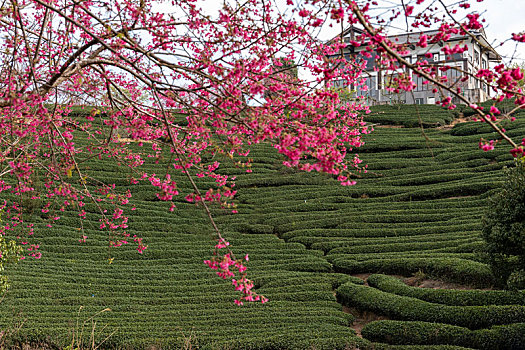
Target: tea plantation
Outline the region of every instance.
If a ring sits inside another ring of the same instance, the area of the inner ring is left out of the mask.
[[[180,199],[174,212],[168,211],[170,204],[158,201],[153,188],[145,183],[129,186],[129,171],[104,160],[90,163],[91,171],[98,171],[105,180],[132,191],[136,210],[130,219],[128,232],[143,237],[149,248],[140,256],[132,245],[109,249],[107,233],[100,233],[96,208],[87,204],[89,215],[82,234],[76,212],[67,213],[50,229],[45,227],[47,222],[34,211],[32,218],[43,256],[40,260],[28,259],[6,270],[12,286],[0,305],[0,327],[9,334],[0,338],[6,348],[25,343],[64,348],[83,338],[84,347],[139,349],[525,349],[525,292],[490,290],[494,281],[490,268],[484,262],[480,235],[481,221],[488,197],[504,182],[503,167],[512,165],[512,158],[504,146],[486,154],[477,148],[480,138],[496,138],[485,124],[470,122],[443,129],[455,116],[450,112],[431,106],[402,106],[374,110],[368,121],[378,124],[359,153],[369,171],[360,174],[355,186],[343,187],[327,175],[295,172],[281,165],[282,160],[271,145],[259,145],[251,154],[254,160],[251,174],[225,163],[220,171],[236,176],[238,214],[229,214],[218,208],[212,209],[217,221],[236,252],[250,255],[249,272],[258,292],[271,299],[268,303],[236,307],[231,286],[219,279],[201,262],[212,254],[211,228],[202,210]],[[409,277],[416,274],[475,288],[462,290],[411,287],[392,275]],[[359,335],[350,327],[355,320],[352,313],[372,312],[383,319],[365,324]],[[517,137],[525,134],[525,122],[517,121],[506,125],[509,135]],[[150,163],[144,171],[154,172],[164,165]],[[183,176],[177,177],[182,191],[189,188]],[[88,236],[87,243],[78,243],[83,233]],[[210,183],[200,183],[204,190]]]

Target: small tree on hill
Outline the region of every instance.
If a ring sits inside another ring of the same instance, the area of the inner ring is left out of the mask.
[[[501,284],[513,289],[525,289],[525,165],[525,157],[516,161],[516,167],[507,169],[507,179],[500,192],[491,198],[489,207],[483,220],[482,236],[485,241],[490,264],[497,279]]]

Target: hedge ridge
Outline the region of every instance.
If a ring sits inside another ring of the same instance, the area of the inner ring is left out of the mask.
[[[482,263],[470,260],[454,258],[396,258],[376,259],[365,261],[357,261],[350,258],[339,258],[332,261],[336,272],[349,273],[363,273],[368,272],[375,273],[398,274],[408,276],[421,270],[425,273],[434,277],[441,278],[474,286],[485,287],[492,285],[494,280],[490,267]]]
[[[375,274],[368,277],[367,281],[369,285],[385,292],[392,293],[397,295],[413,297],[429,302],[457,306],[501,305],[525,305],[525,291],[487,290],[465,290],[443,289],[433,289],[412,287],[405,284],[396,277],[378,274]]]
[[[472,329],[486,328],[495,325],[525,322],[525,306],[508,305],[482,306],[453,306],[431,303],[414,298],[387,293],[371,287],[347,283],[336,289],[337,300],[344,305],[366,310],[370,310],[379,314],[402,320],[413,320],[429,322],[443,323],[465,327]]]
[[[416,321],[407,321],[381,320],[379,321],[374,321],[365,325],[362,330],[362,334],[365,339],[375,342],[382,342],[392,344],[416,345],[443,344],[462,346],[466,346],[478,349],[490,349],[513,350],[525,349],[525,323],[518,323],[500,326],[496,326],[486,329],[471,330],[467,328],[445,324]]]

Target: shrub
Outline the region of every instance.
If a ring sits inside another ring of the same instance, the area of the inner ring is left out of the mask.
[[[507,169],[507,178],[501,190],[489,200],[489,207],[483,219],[482,236],[486,243],[486,247],[490,265],[497,280],[502,285],[506,285],[512,273],[521,269],[525,264],[525,165],[523,159],[516,162],[516,167]],[[511,283],[515,283],[520,279],[519,273],[514,275]]]
[[[518,270],[511,273],[507,281],[507,285],[509,289],[514,290],[521,290],[525,289],[525,270],[521,269],[522,270]]]

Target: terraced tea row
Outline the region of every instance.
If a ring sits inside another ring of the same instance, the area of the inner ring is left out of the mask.
[[[486,153],[479,150],[476,142],[481,138],[490,139],[495,137],[484,125],[477,123],[464,123],[449,129],[425,131],[426,140],[422,137],[420,128],[377,128],[360,151],[360,156],[368,166],[368,173],[358,174],[358,184],[350,188],[336,187],[333,180],[326,178],[327,187],[303,181],[289,185],[290,178],[282,169],[280,178],[271,178],[264,174],[255,174],[248,183],[239,182],[239,197],[244,207],[250,206],[250,211],[235,217],[235,222],[219,220],[224,224],[234,226],[242,222],[248,228],[270,230],[288,242],[299,242],[313,250],[321,250],[336,272],[359,275],[378,272],[408,276],[417,273],[439,279],[485,288],[493,285],[494,279],[482,253],[483,243],[480,237],[481,221],[486,205],[486,200],[502,183],[502,167],[513,165],[511,156],[502,148]],[[485,330],[469,333],[469,337],[497,333],[500,340],[470,343],[462,341],[440,343],[420,342],[416,344],[448,344],[490,349],[490,344],[522,344],[525,335],[514,332],[525,319],[523,299],[502,304],[515,303],[519,305],[481,308],[471,312],[451,304],[448,309],[431,304],[432,300],[418,303],[411,299],[397,305],[392,303],[402,297],[394,295],[392,290],[378,291],[374,288],[346,283],[347,293],[341,292],[343,287],[338,288],[338,298],[347,306],[377,313],[398,319],[446,323]],[[499,292],[475,291],[469,297],[481,303]],[[516,122],[507,124],[510,134],[523,135],[525,124]],[[261,154],[266,159],[271,157],[270,147],[259,149],[254,158]],[[390,336],[367,337],[373,341],[390,342]],[[500,324],[509,325],[500,331],[488,330],[491,326]],[[508,334],[507,329],[514,337],[505,343],[500,334]],[[422,314],[422,309],[428,310],[428,318]],[[392,340],[392,344],[404,344],[398,340]],[[389,329],[396,327],[394,322]]]
[[[29,215],[35,224],[35,240],[40,243],[44,258],[38,261],[28,259],[8,270],[12,285],[0,311],[0,328],[9,330],[23,321],[23,326],[11,341],[55,344],[61,348],[72,342],[73,332],[77,335],[84,321],[96,314],[95,343],[107,348],[141,348],[155,346],[165,349],[178,349],[188,342],[199,348],[285,348],[302,349],[309,346],[326,349],[341,349],[362,342],[348,326],[354,318],[341,312],[341,306],[336,301],[333,290],[350,277],[331,273],[331,266],[319,252],[306,250],[303,245],[286,243],[273,235],[248,235],[231,229],[224,232],[238,253],[250,255],[250,276],[256,280],[261,294],[271,298],[271,303],[238,307],[232,303],[236,296],[228,283],[220,279],[201,262],[211,256],[213,244],[210,225],[201,209],[179,199],[177,211],[169,212],[169,204],[158,201],[153,188],[144,184],[129,186],[129,173],[105,159],[88,164],[101,179],[122,185],[137,193],[130,204],[136,208],[128,223],[130,234],[143,237],[149,248],[140,256],[131,245],[108,249],[108,233],[99,230],[98,208],[90,203],[84,207],[88,214],[82,226],[75,211],[60,212],[61,219],[50,228],[46,227],[49,221],[36,207]],[[148,172],[160,172],[163,166],[150,163],[144,169]],[[189,187],[182,176],[175,176],[183,189]],[[87,341],[91,332],[91,323],[83,332]],[[88,236],[86,243],[78,243],[83,234]],[[201,188],[211,185],[204,183]],[[112,310],[99,313],[107,308]]]
[[[0,310],[0,327],[11,327],[21,319],[26,320],[17,338],[63,345],[70,342],[77,319],[83,321],[105,308],[112,309],[97,315],[97,342],[112,334],[102,347],[158,348],[180,348],[186,341],[201,349],[306,349],[344,349],[359,344],[361,348],[386,349],[410,349],[409,341],[393,340],[388,334],[399,334],[405,325],[401,323],[370,325],[364,335],[369,340],[358,338],[350,326],[355,317],[343,312],[334,295],[351,308],[360,308],[419,324],[424,330],[429,320],[456,325],[461,331],[450,337],[453,341],[420,341],[413,349],[459,349],[463,346],[489,349],[486,344],[503,344],[501,334],[515,334],[523,321],[523,302],[508,295],[501,297],[495,292],[458,296],[451,292],[444,297],[445,304],[435,303],[441,296],[422,293],[391,280],[371,276],[368,287],[361,279],[349,275],[382,272],[409,275],[417,272],[487,288],[494,279],[480,252],[483,243],[480,238],[481,220],[487,199],[502,182],[502,167],[513,164],[510,155],[503,149],[485,153],[476,148],[480,137],[494,138],[484,125],[471,123],[459,124],[451,129],[428,129],[410,128],[410,122],[425,126],[450,123],[450,112],[422,106],[423,116],[404,106],[402,115],[394,108],[381,114],[382,124],[405,123],[404,128],[377,128],[359,152],[369,171],[356,174],[357,186],[345,187],[329,176],[310,173],[299,173],[282,166],[282,159],[271,145],[258,145],[251,154],[253,174],[225,163],[220,171],[236,175],[238,214],[232,215],[219,208],[212,208],[212,212],[235,252],[250,255],[249,270],[258,292],[270,298],[270,303],[240,308],[234,305],[230,286],[220,280],[201,263],[211,255],[210,225],[201,209],[176,197],[177,209],[171,214],[168,203],[159,202],[152,187],[142,182],[130,185],[131,172],[115,166],[108,160],[90,161],[88,165],[100,178],[133,192],[133,205],[136,209],[129,222],[129,234],[142,236],[149,247],[141,256],[130,246],[108,249],[108,233],[100,232],[96,206],[86,205],[87,217],[82,230],[76,212],[66,211],[52,229],[46,228],[48,221],[36,208],[31,214],[44,256],[41,261],[26,261],[8,271],[12,279],[12,287]],[[486,299],[502,299],[501,306],[481,306],[465,314],[466,308]],[[169,157],[157,164],[150,158],[144,169],[149,173],[160,173]],[[479,334],[496,334],[493,342],[466,342]],[[507,126],[510,133],[524,134],[525,123],[513,123]],[[183,174],[174,174],[181,192],[190,190]],[[83,232],[89,237],[86,243],[77,243]],[[200,189],[208,189],[212,182],[199,182]],[[504,325],[501,331],[490,327],[497,324]],[[396,346],[376,342],[403,344]]]

